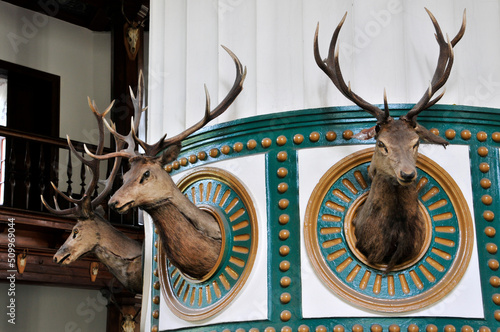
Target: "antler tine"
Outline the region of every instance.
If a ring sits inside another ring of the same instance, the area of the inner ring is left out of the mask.
[[[454,56],[453,47],[458,43],[465,33],[466,21],[466,12],[464,9],[462,24],[457,34],[450,43],[448,36],[446,41],[440,27],[434,15],[426,8],[425,8],[432,22],[435,29],[435,36],[439,46],[439,55],[435,71],[431,82],[430,87],[413,108],[404,116],[401,118],[412,123],[416,123],[416,118],[420,112],[430,107],[440,100],[444,94],[444,92],[439,95],[435,99],[431,100],[432,96],[444,85],[449,77],[454,60]]]
[[[48,204],[42,196],[41,201],[50,212],[59,215],[74,216],[81,217],[83,210],[87,209],[83,206],[85,197],[90,197],[96,188],[99,181],[100,165],[100,160],[116,157],[112,171],[106,181],[106,186],[100,193],[91,203],[94,208],[102,202],[111,189],[111,185],[117,172],[119,166],[121,162],[121,156],[102,155],[104,148],[104,123],[108,124],[104,118],[114,105],[114,101],[109,105],[103,113],[98,112],[96,104],[88,98],[89,107],[95,116],[98,124],[99,137],[95,154],[90,152],[84,143],[84,150],[94,159],[88,160],[78,153],[67,135],[68,146],[71,152],[75,154],[80,161],[88,168],[92,174],[92,178],[88,185],[82,198],[80,199],[75,199],[63,193],[51,182],[55,192],[66,200],[76,205],[71,208],[61,210],[58,205],[54,195],[55,209]],[[115,135],[116,146],[119,151],[122,148],[124,143],[118,140]]]
[[[153,145],[147,145],[146,152],[146,156],[154,156],[164,149],[168,146],[179,142],[201,128],[209,122],[223,113],[233,102],[242,90],[243,88],[243,83],[246,77],[247,72],[246,67],[243,67],[237,56],[229,49],[223,45],[220,46],[230,55],[234,62],[236,69],[236,77],[232,87],[224,99],[220,103],[220,104],[210,111],[210,97],[205,86],[206,96],[206,104],[205,115],[199,122],[175,136],[165,140],[165,136],[161,138],[158,142]]]
[[[348,12],[346,12],[334,32],[331,39],[328,53],[328,57],[323,61],[320,55],[318,43],[319,23],[318,24],[315,32],[314,41],[314,56],[317,64],[331,80],[337,88],[345,97],[353,102],[361,108],[369,113],[377,119],[377,123],[382,123],[387,121],[389,117],[388,112],[384,112],[379,108],[367,102],[351,90],[350,83],[346,84],[341,71],[339,61],[339,47],[337,44],[337,40],[341,29],[345,21]]]

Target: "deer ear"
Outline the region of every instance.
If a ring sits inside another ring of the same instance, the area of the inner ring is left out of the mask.
[[[161,165],[164,165],[169,163],[175,160],[178,156],[180,152],[181,147],[181,143],[175,143],[167,148],[162,154],[160,161],[161,161]]]
[[[352,137],[355,138],[359,140],[367,140],[372,138],[377,134],[380,129],[378,125],[377,125],[370,128],[364,129],[357,134]]]
[[[445,147],[450,143],[443,138],[434,134],[430,131],[417,123],[416,127],[415,125],[415,130],[419,137],[424,141],[430,143],[443,145],[443,147],[447,148]]]

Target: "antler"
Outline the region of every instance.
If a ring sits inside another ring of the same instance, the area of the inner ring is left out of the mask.
[[[74,147],[68,135],[67,137],[68,145],[70,149],[77,157],[92,173],[92,180],[88,185],[82,198],[80,199],[75,199],[63,193],[51,182],[52,185],[57,194],[61,195],[64,199],[76,205],[71,208],[61,210],[57,203],[56,197],[54,196],[55,209],[48,204],[41,195],[42,204],[52,213],[58,215],[69,215],[80,216],[84,213],[88,213],[87,209],[94,210],[107,196],[112,188],[112,184],[117,173],[121,162],[121,157],[116,157],[112,170],[107,178],[104,182],[104,189],[100,192],[96,198],[91,201],[89,206],[88,202],[99,181],[100,164],[100,160],[96,159],[88,160],[79,154]],[[98,144],[96,150],[96,155],[102,155],[104,148],[104,129],[105,115],[113,108],[114,100],[102,114],[98,112],[96,104],[88,98],[89,106],[96,118],[98,124],[99,134]],[[122,149],[123,143],[115,139],[116,143],[117,149]]]
[[[314,42],[314,56],[317,64],[332,81],[337,88],[344,96],[369,113],[377,119],[377,123],[385,123],[389,118],[389,111],[387,105],[387,98],[384,90],[384,111],[377,107],[367,102],[351,90],[350,82],[346,84],[342,75],[339,63],[339,46],[336,45],[339,33],[345,21],[348,12],[346,12],[334,32],[331,40],[327,58],[323,61],[319,52],[318,42],[319,22],[315,31]]]
[[[87,153],[94,158],[99,159],[106,159],[114,157],[124,157],[131,158],[140,154],[135,150],[138,143],[145,151],[144,156],[154,157],[160,152],[171,145],[180,143],[184,139],[223,113],[233,102],[242,90],[243,83],[246,76],[246,67],[244,68],[235,54],[226,47],[222,45],[224,49],[230,55],[234,62],[236,67],[236,77],[233,85],[227,95],[218,106],[210,111],[210,97],[207,89],[205,85],[206,101],[206,105],[205,116],[197,123],[176,136],[166,139],[166,134],[157,142],[151,145],[138,138],[136,134],[140,120],[140,116],[147,108],[141,108],[142,104],[142,71],[140,74],[137,99],[133,93],[131,88],[130,91],[134,109],[134,117],[130,132],[126,137],[116,132],[114,125],[109,125],[105,119],[104,122],[115,138],[127,144],[127,149],[104,155],[95,155],[86,149]]]
[[[244,81],[246,76],[246,67],[244,68],[235,54],[225,46],[221,45],[234,61],[236,69],[236,77],[232,87],[220,104],[211,111],[210,108],[210,95],[205,85],[206,103],[205,115],[199,122],[177,135],[168,139],[165,139],[166,135],[155,144],[153,145],[149,145],[137,138],[136,139],[146,152],[145,155],[150,156],[154,156],[169,146],[180,142],[187,137],[204,126],[209,122],[223,113],[233,102],[242,90]]]
[[[414,124],[416,123],[416,118],[421,111],[430,107],[440,100],[446,91],[444,91],[431,101],[431,97],[445,84],[450,74],[453,63],[454,57],[453,47],[458,43],[465,33],[466,23],[466,11],[464,8],[462,24],[460,29],[456,36],[450,41],[445,41],[439,25],[433,14],[426,8],[425,8],[434,26],[436,32],[435,36],[440,48],[437,65],[432,80],[428,89],[419,101],[402,119],[403,119]]]

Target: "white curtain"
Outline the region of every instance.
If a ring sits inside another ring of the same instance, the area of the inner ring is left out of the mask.
[[[213,123],[223,122],[256,115],[316,107],[351,105],[337,90],[316,64],[313,57],[313,39],[316,23],[320,22],[319,41],[321,54],[325,58],[332,33],[346,11],[348,15],[339,38],[341,66],[345,80],[350,81],[354,91],[371,103],[379,104],[383,103],[383,88],[387,89],[388,103],[416,103],[427,89],[436,65],[438,50],[433,27],[424,7],[432,11],[445,34],[453,38],[461,25],[463,10],[467,8],[467,29],[464,37],[455,48],[455,61],[451,75],[446,85],[446,93],[440,103],[492,107],[500,107],[500,6],[498,1],[472,0],[413,1],[399,0],[356,1],[308,0],[151,0],[149,79],[149,110],[148,131],[150,140],[154,141],[166,132],[171,136],[192,125],[203,116],[205,100],[203,84],[207,84],[214,106],[223,98],[233,83],[235,70],[231,59],[220,46],[222,44],[230,48],[247,68],[248,72],[243,91],[234,104]]]

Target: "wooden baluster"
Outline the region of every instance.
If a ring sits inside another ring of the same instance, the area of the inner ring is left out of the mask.
[[[45,171],[46,167],[44,157],[44,145],[41,144],[40,147],[39,163],[38,166],[39,172],[39,176],[40,180],[39,181],[39,185],[40,195],[44,196],[45,192]],[[40,211],[43,211],[43,204],[41,200],[40,201]]]
[[[9,167],[10,175],[9,173],[10,193],[10,206],[14,208],[14,196],[16,183],[15,174],[16,157],[15,153],[14,144],[14,140],[12,140],[11,145],[11,149],[9,153],[10,156],[9,161]]]
[[[25,209],[28,210],[29,208],[30,189],[31,185],[30,176],[31,178],[31,165],[30,148],[29,141],[27,141],[26,144],[25,155],[24,166],[26,171],[25,174],[25,180],[24,180],[26,199],[25,205]]]
[[[67,183],[68,185],[66,194],[69,196],[73,195],[72,194],[72,188],[71,184],[73,183],[72,178],[72,165],[71,154],[69,150],[68,149],[68,153],[67,172]]]
[[[85,165],[82,163],[81,162],[80,175],[81,182],[80,185],[81,187],[80,196],[84,196],[86,187],[85,189],[86,170]],[[84,157],[84,153],[82,151],[82,157]]]

